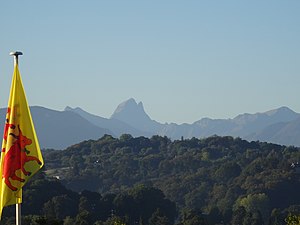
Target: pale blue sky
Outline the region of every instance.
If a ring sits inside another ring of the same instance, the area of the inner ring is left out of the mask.
[[[6,108],[13,69],[13,59],[8,55],[10,51],[19,50],[25,54],[20,59],[20,69],[29,104],[38,105],[57,110],[63,110],[65,106],[80,107],[89,112],[108,118],[120,102],[132,97],[143,102],[146,111],[152,119],[162,122],[191,123],[203,117],[218,118],[232,118],[241,113],[247,112],[251,113],[262,112],[282,106],[287,106],[300,113],[300,0],[254,0],[250,1],[236,0],[219,1],[215,0],[153,0],[149,1],[135,0],[85,0],[58,0],[46,1],[34,0],[22,1],[0,1],[0,106]]]

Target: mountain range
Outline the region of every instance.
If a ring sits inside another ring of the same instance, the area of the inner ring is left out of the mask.
[[[31,107],[31,111],[41,148],[64,149],[71,145],[90,139],[97,139],[107,134],[117,137],[125,133],[134,136],[143,136],[150,137],[154,135],[166,136],[172,139],[176,139],[197,137],[197,138],[215,135],[239,137],[250,141],[255,140],[270,142],[278,144],[300,146],[300,114],[295,112],[287,107],[282,107],[265,112],[252,114],[247,113],[239,115],[232,119],[217,119],[203,118],[191,124],[186,123],[182,124],[170,123],[163,124],[151,119],[149,115],[145,112],[142,101],[138,103],[132,98],[120,103],[109,119],[91,114],[78,107],[76,108],[66,107],[64,111],[58,111],[38,106]],[[0,127],[4,127],[6,108],[0,109]],[[1,130],[0,135],[3,135]]]

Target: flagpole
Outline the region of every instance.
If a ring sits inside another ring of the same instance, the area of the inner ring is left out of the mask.
[[[14,65],[18,65],[18,57],[19,55],[23,55],[23,53],[21,52],[15,51],[17,52],[11,52],[10,55],[14,56]]]
[[[21,225],[21,204],[19,203],[20,204],[16,204],[16,225]],[[10,55],[14,56],[14,66],[18,65],[18,57],[19,55],[23,55],[23,53],[21,52],[15,51],[17,52],[11,52]]]

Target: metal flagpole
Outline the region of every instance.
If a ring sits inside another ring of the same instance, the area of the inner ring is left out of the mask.
[[[10,55],[14,56],[14,65],[18,65],[18,57],[19,55],[23,55],[23,53],[21,52],[15,51],[17,52],[11,52]]]
[[[16,225],[21,225],[21,204],[16,204]],[[18,65],[18,57],[19,55],[23,55],[23,53],[21,52],[15,51],[17,52],[11,52],[10,55],[14,56],[14,66]]]

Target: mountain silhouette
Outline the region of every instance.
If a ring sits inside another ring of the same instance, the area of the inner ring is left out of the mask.
[[[217,119],[203,118],[191,124],[185,123],[183,124],[169,123],[162,124],[154,120],[146,113],[142,102],[138,103],[132,98],[120,103],[109,119],[91,114],[78,107],[76,108],[66,107],[64,111],[58,111],[38,106],[31,107],[31,111],[41,148],[63,149],[71,145],[90,139],[97,139],[107,134],[117,137],[123,134],[130,134],[135,137],[140,136],[150,137],[154,135],[166,136],[172,139],[190,138],[195,137],[200,138],[214,135],[240,137],[250,141],[255,140],[270,142],[279,144],[300,146],[300,114],[295,112],[287,107],[282,107],[261,113],[256,113],[252,114],[246,113],[239,115],[232,119]],[[0,126],[4,127],[6,108],[0,109]],[[3,135],[3,129],[0,129],[0,135]]]
[[[150,133],[151,134],[156,134],[158,133],[160,129],[162,129],[163,125],[150,118],[145,111],[142,102],[136,103],[136,101],[132,98],[131,98],[126,101],[125,101],[118,105],[118,106],[110,118],[112,119],[116,119],[120,121],[124,122],[139,130]]]
[[[112,129],[111,126],[104,126],[117,134],[128,133],[134,136],[146,136],[157,135],[166,136],[172,139],[199,137],[206,137],[214,135],[240,137],[249,140],[258,140],[288,145],[296,145],[300,146],[300,142],[295,141],[300,139],[295,130],[300,129],[296,122],[292,132],[285,131],[285,135],[290,133],[290,137],[286,137],[278,131],[279,124],[292,123],[300,117],[300,114],[295,112],[287,107],[282,107],[261,113],[252,114],[248,113],[241,114],[232,119],[217,119],[203,118],[191,124],[185,123],[184,124],[168,123],[163,124],[151,119],[151,118],[145,111],[142,102],[137,103],[132,97],[124,102],[120,103],[110,118],[110,120],[115,120],[116,123],[121,122],[135,129],[135,133],[124,127],[123,131],[118,133],[117,129]],[[272,128],[275,129],[273,132],[275,136],[271,135]],[[286,130],[293,129],[289,125]],[[265,135],[267,131],[270,135]],[[282,138],[277,137],[281,134]]]
[[[141,130],[139,130],[124,122],[120,120],[112,118],[109,119],[91,114],[78,107],[75,108],[67,107],[66,106],[65,111],[70,111],[76,113],[81,116],[87,120],[91,123],[99,127],[107,129],[117,136],[119,136],[125,133],[132,134],[130,135],[137,136],[148,136],[152,135],[148,132],[145,132]]]
[[[245,138],[249,139],[256,140],[261,140],[270,142],[283,145],[289,145],[300,146],[300,118],[297,118],[297,119],[287,122],[276,123],[268,126],[261,130]]]
[[[91,123],[77,114],[73,112],[63,111],[58,111],[49,109],[42,107],[34,106],[30,107],[33,120],[35,128],[39,141],[40,147],[44,148],[63,149],[68,147],[71,145],[76,144],[82,141],[90,139],[97,139],[101,137],[105,134],[113,134],[110,130],[101,128]],[[0,111],[0,118],[2,118],[0,122],[0,127],[4,127],[4,123],[6,114],[6,108],[2,108]],[[0,135],[3,136],[3,129],[0,130]]]

